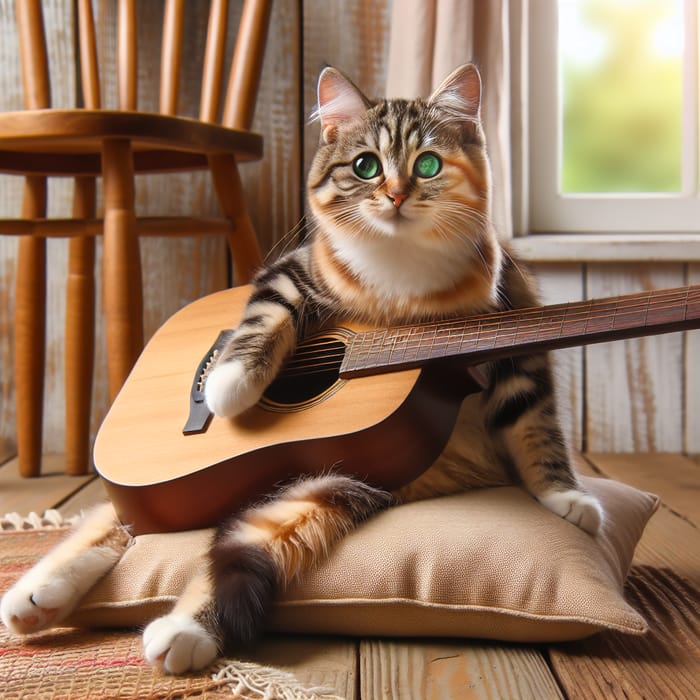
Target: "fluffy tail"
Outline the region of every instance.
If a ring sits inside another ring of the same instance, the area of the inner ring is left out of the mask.
[[[369,516],[390,504],[392,496],[349,477],[334,475],[304,479],[286,488],[269,502],[253,507],[220,527],[211,550],[211,566],[217,618],[228,647],[248,644],[259,636],[276,591],[284,589],[288,583],[323,559],[334,544]]]

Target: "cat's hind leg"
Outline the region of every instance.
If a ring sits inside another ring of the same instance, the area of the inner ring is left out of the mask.
[[[167,673],[176,674],[199,670],[210,664],[220,653],[220,637],[213,614],[213,603],[211,579],[208,571],[204,568],[190,580],[171,613],[156,619],[145,628],[143,635],[144,654],[148,662]]]
[[[213,661],[225,648],[240,647],[250,643],[261,634],[268,609],[276,593],[323,558],[335,542],[372,514],[389,504],[391,495],[348,477],[328,475],[314,478],[305,478],[286,488],[262,505],[254,506],[226,522],[219,528],[210,552],[210,564],[189,582],[171,613],[154,620],[145,628],[143,636],[144,652],[148,661],[168,673],[176,674],[201,669]]]
[[[119,524],[111,504],[105,503],[89,511],[69,535],[22,576],[4,595],[0,604],[0,617],[9,630],[17,634],[28,634],[57,625],[71,613],[85,594],[121,557],[129,541],[129,536]]]

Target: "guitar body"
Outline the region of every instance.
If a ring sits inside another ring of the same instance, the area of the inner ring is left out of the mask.
[[[347,380],[336,379],[310,396],[266,399],[237,418],[212,418],[204,432],[185,435],[182,430],[188,418],[190,390],[197,367],[222,329],[235,327],[250,293],[250,287],[240,287],[204,297],[174,314],[149,341],[98,431],[94,452],[95,465],[123,523],[131,525],[135,534],[199,528],[214,525],[225,516],[271,492],[278,483],[300,474],[317,474],[333,469],[392,491],[424,472],[440,454],[450,435],[464,396],[481,388],[463,363],[435,362],[426,367]],[[358,329],[349,326],[322,334],[340,345]]]

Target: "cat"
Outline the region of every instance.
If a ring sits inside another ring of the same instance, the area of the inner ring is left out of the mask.
[[[481,79],[477,68],[470,64],[457,68],[427,100],[369,100],[345,75],[328,66],[318,77],[318,118],[321,128],[320,143],[306,182],[311,229],[308,241],[259,271],[241,321],[206,378],[205,395],[209,408],[218,416],[234,416],[255,405],[301,337],[324,324],[347,318],[378,326],[419,322],[538,305],[534,282],[521,263],[498,239],[490,218],[491,179],[481,119]],[[481,396],[466,400],[452,438],[440,459],[413,482],[391,494],[350,477],[331,472],[317,477],[301,477],[256,505],[221,522],[211,545],[209,570],[195,576],[170,613],[150,623],[142,633],[148,661],[173,674],[203,668],[225,650],[250,643],[260,634],[274,596],[324,558],[335,542],[376,512],[393,505],[517,479],[543,506],[594,535],[602,525],[604,514],[597,500],[579,486],[557,417],[552,374],[546,353],[492,362],[483,368],[488,382]],[[16,583],[3,599],[0,612],[7,627],[20,634],[58,623],[76,606],[84,592],[119,559],[121,543],[115,535],[115,514],[108,504],[88,516],[83,525]]]

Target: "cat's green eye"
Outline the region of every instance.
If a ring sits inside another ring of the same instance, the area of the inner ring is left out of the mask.
[[[382,171],[382,167],[378,157],[371,153],[364,153],[355,158],[352,164],[353,171],[359,178],[367,180],[377,177]]]
[[[413,170],[415,175],[422,178],[431,178],[437,175],[440,171],[442,167],[442,161],[435,153],[427,152],[419,155],[415,162]]]

